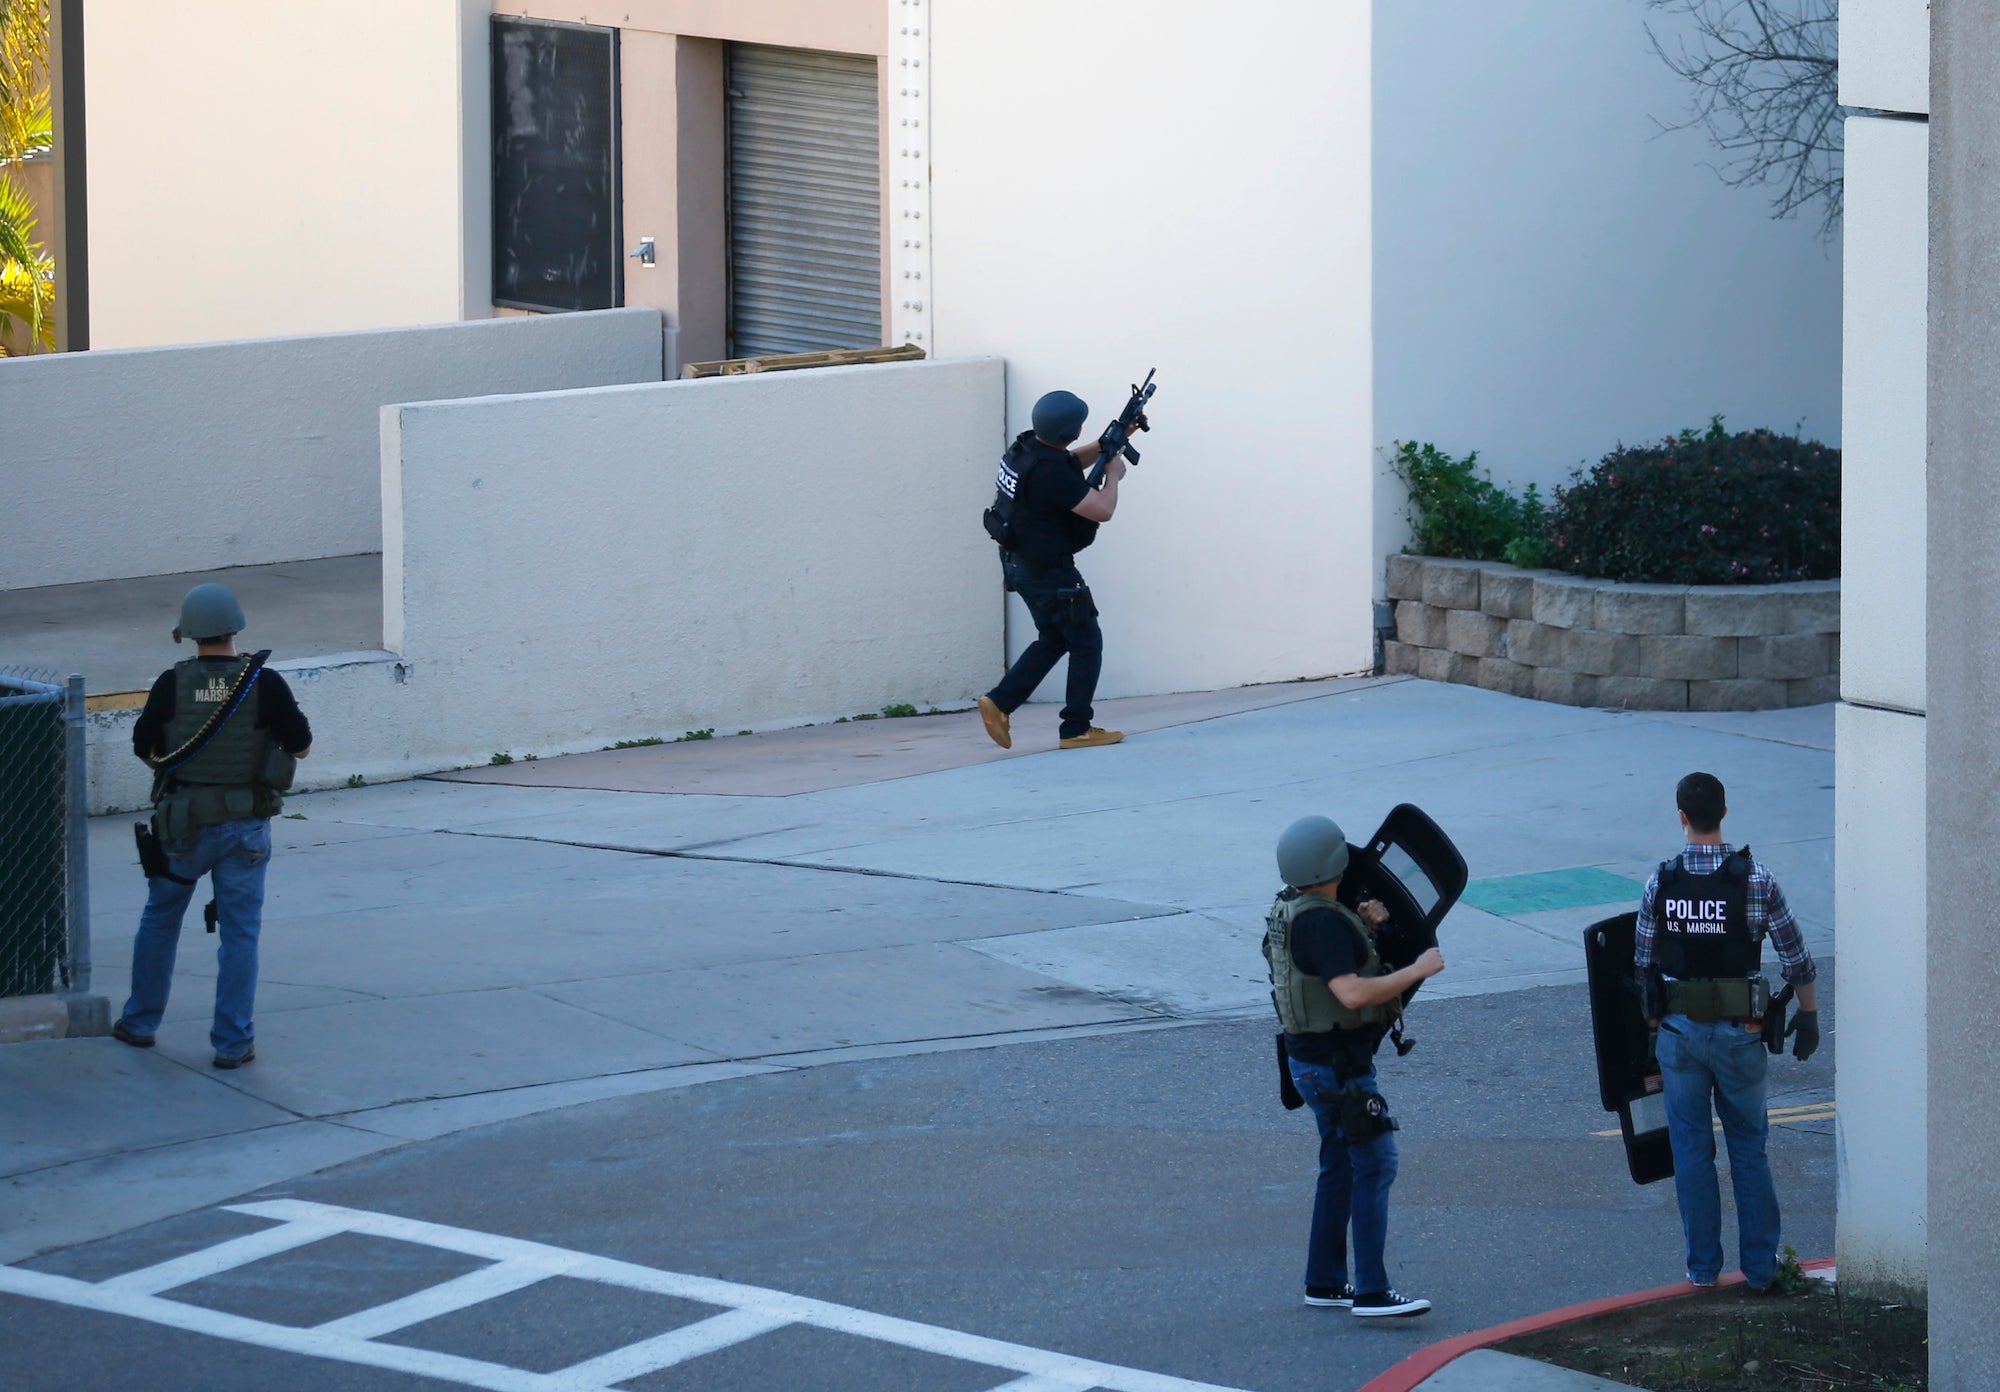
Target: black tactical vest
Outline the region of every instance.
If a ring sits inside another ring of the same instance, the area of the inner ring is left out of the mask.
[[[1696,874],[1687,870],[1680,856],[1660,866],[1654,904],[1656,959],[1662,973],[1682,981],[1718,978],[1743,978],[1760,972],[1762,943],[1750,927],[1748,915],[1749,880],[1752,861],[1747,847],[1728,856],[1714,873]]]
[[[1032,569],[1048,569],[1068,563],[1076,553],[1090,546],[1096,537],[1098,524],[1076,514],[1073,510],[1050,501],[1038,485],[1039,477],[1054,469],[1079,469],[1070,452],[1041,443],[1030,430],[1015,439],[1003,458],[997,479],[995,511],[1005,517],[1013,539],[1008,549],[1018,561]]]

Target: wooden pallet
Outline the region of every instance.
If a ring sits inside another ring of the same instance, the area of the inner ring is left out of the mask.
[[[822,367],[916,361],[926,358],[925,349],[905,343],[898,347],[834,350],[688,363],[683,365],[680,375],[682,379],[692,379],[797,370]]]

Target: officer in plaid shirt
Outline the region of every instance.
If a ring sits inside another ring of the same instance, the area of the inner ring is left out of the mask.
[[[1768,1290],[1776,1276],[1780,1213],[1767,1155],[1766,1075],[1769,1059],[1757,986],[1761,981],[1760,942],[1768,936],[1799,1008],[1787,1033],[1801,1062],[1819,1047],[1815,967],[1780,887],[1767,868],[1722,839],[1721,825],[1727,810],[1722,782],[1708,773],[1694,773],[1681,780],[1675,793],[1686,844],[1676,860],[1665,864],[1649,879],[1636,921],[1635,964],[1641,983],[1652,979],[1646,1014],[1658,1032],[1656,1042],[1686,1248],[1686,1277],[1696,1286],[1714,1286],[1722,1267],[1720,1200],[1711,1112],[1721,1120],[1739,1221],[1739,1261],[1748,1286]]]

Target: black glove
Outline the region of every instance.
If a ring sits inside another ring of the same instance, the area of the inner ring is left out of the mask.
[[[1802,1010],[1796,1012],[1786,1030],[1786,1037],[1796,1036],[1793,1048],[1794,1057],[1802,1062],[1810,1058],[1819,1046],[1821,1037],[1816,1010]]]

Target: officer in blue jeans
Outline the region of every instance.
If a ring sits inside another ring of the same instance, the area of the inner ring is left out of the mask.
[[[1314,1115],[1320,1140],[1319,1167],[1304,1284],[1306,1305],[1349,1308],[1354,1317],[1416,1316],[1431,1309],[1431,1301],[1398,1293],[1390,1286],[1385,1261],[1389,1190],[1397,1174],[1398,1156],[1390,1118],[1375,1077],[1374,1053],[1400,1014],[1404,991],[1444,969],[1443,955],[1433,947],[1406,968],[1385,972],[1374,938],[1389,913],[1379,901],[1364,900],[1356,913],[1335,898],[1351,856],[1341,828],[1323,816],[1297,820],[1282,834],[1277,847],[1277,866],[1285,886],[1268,914],[1264,948],[1292,1080]],[[1347,1235],[1353,1233],[1354,1276],[1347,1274]]]
[[[234,638],[246,625],[234,593],[220,584],[202,584],[187,592],[174,638],[194,638],[198,654],[163,673],[153,686],[133,733],[134,751],[155,770],[153,831],[166,858],[163,873],[149,873],[149,893],[134,942],[130,996],[113,1028],[114,1037],[133,1047],[151,1048],[168,999],[183,916],[203,874],[212,878],[219,941],[216,998],[210,1037],[217,1069],[235,1069],[255,1058],[253,1014],[264,885],[271,849],[270,819],[281,809],[296,763],[310,751],[312,730],[282,676],[235,652]]]
[[[1723,1267],[1720,1198],[1710,1106],[1722,1124],[1737,1212],[1739,1265],[1749,1288],[1768,1291],[1776,1277],[1781,1215],[1767,1154],[1766,1076],[1770,1055],[1764,1031],[1768,987],[1762,975],[1761,944],[1768,937],[1799,1006],[1786,1035],[1795,1038],[1794,1057],[1805,1061],[1820,1045],[1814,964],[1775,877],[1748,852],[1724,842],[1720,827],[1727,810],[1723,784],[1711,774],[1696,771],[1681,780],[1675,793],[1686,846],[1676,858],[1661,865],[1647,884],[1637,918],[1634,957],[1656,1040],[1685,1243],[1687,1280],[1698,1287],[1714,1286]]]

